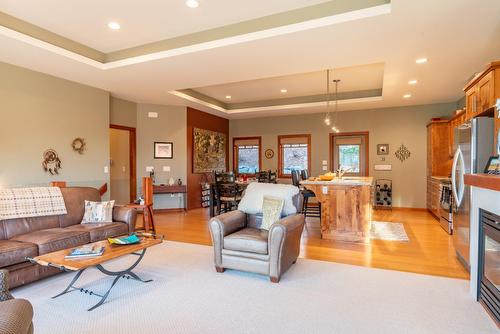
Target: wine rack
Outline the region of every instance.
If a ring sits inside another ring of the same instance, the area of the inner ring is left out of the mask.
[[[201,186],[201,203],[202,207],[208,207],[210,204],[210,191],[210,184],[208,183],[202,183]]]
[[[388,179],[379,179],[375,181],[374,202],[374,209],[392,209],[392,181]]]

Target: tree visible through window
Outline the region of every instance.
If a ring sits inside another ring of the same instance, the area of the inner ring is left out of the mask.
[[[292,170],[301,170],[308,169],[308,144],[283,144],[283,167],[282,174],[291,174]]]
[[[238,152],[238,159],[237,163],[238,169],[238,174],[254,174],[259,172],[259,146],[255,145],[250,145],[246,146],[237,146]]]
[[[344,170],[348,169],[350,173],[360,173],[360,145],[338,145],[339,153],[339,161],[340,165]]]

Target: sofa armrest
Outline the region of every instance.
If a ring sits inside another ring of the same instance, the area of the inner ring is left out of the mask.
[[[0,302],[0,333],[30,333],[32,329],[33,308],[29,301],[22,299],[15,299],[11,300]]]
[[[218,216],[212,218],[209,222],[209,228],[211,236],[214,249],[214,258],[216,267],[221,267],[222,263],[222,255],[223,241],[224,237],[237,231],[245,227],[246,225],[246,214],[241,211],[237,210],[235,211],[231,211]]]
[[[113,209],[113,221],[115,222],[119,222],[124,223],[128,225],[128,230],[129,234],[131,234],[135,232],[135,231],[137,212],[134,208],[131,208],[123,206],[115,206]]]
[[[296,260],[300,252],[300,241],[305,222],[305,217],[301,214],[295,214],[283,218],[271,226],[268,239],[269,246],[270,266],[270,275],[271,277],[279,280],[281,274],[287,270]]]

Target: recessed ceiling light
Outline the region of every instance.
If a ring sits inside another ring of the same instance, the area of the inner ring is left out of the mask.
[[[408,84],[413,85],[417,84],[419,82],[416,80],[410,80],[409,79]]]
[[[427,63],[428,59],[426,58],[420,58],[416,60],[417,65],[418,64],[422,64]]]
[[[281,93],[287,93],[287,89],[281,89]]]
[[[411,98],[412,95],[410,94],[405,94],[404,93],[403,98]]]
[[[199,2],[196,0],[188,0],[185,2],[187,6],[191,8],[195,8],[199,7]]]
[[[230,95],[226,95],[225,97],[226,99],[230,99],[233,97]]]
[[[119,30],[121,27],[119,23],[114,21],[108,23],[108,27],[113,30]]]

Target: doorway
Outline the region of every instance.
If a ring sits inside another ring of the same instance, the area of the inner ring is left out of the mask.
[[[369,132],[350,132],[348,133],[330,133],[330,153],[331,169],[336,170],[341,167],[349,170],[344,175],[357,176],[369,176]]]
[[[130,203],[134,201],[136,197],[136,128],[128,127],[117,125],[110,125],[109,139],[110,145],[110,199],[121,205]]]

